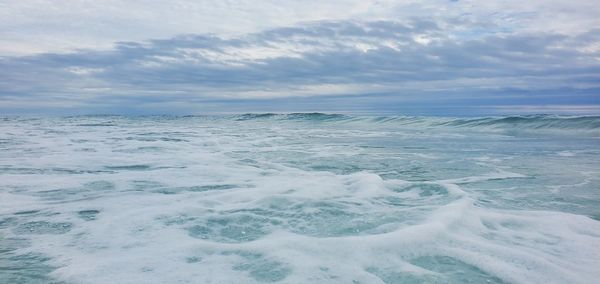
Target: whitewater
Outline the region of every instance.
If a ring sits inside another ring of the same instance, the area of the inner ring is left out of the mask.
[[[547,115],[465,118],[382,116],[360,116],[313,113],[188,116],[149,116],[145,117],[99,116],[51,117],[0,117],[0,283],[598,283],[600,270],[600,117]]]

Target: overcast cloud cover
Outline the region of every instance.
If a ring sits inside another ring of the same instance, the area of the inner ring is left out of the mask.
[[[81,114],[104,113],[129,114],[197,114],[213,112],[308,111],[440,115],[518,113],[600,114],[600,12],[595,1],[400,1],[244,1],[46,1],[38,0],[0,1],[0,112],[6,114]]]

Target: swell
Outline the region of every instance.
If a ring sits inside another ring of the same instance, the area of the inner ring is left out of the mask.
[[[600,135],[600,116],[570,116],[548,115],[502,116],[497,116],[466,118],[442,117],[410,116],[357,116],[338,114],[314,113],[295,113],[285,114],[264,113],[260,114],[247,114],[237,115],[229,117],[234,120],[239,121],[261,120],[266,121],[290,121],[323,122],[353,124],[363,124],[367,123],[385,126],[426,127],[466,129],[480,130],[513,131],[525,131],[550,132],[554,131],[558,133],[571,130],[575,131],[586,132],[593,135]]]
[[[537,134],[565,134],[574,133],[593,136],[600,136],[600,116],[567,116],[542,114],[538,115],[474,117],[470,118],[422,116],[368,116],[313,112],[309,113],[302,113],[250,113],[234,115],[200,115],[178,116],[148,116],[138,117],[116,116],[91,116],[65,117],[80,126],[116,126],[132,119],[141,118],[157,121],[164,121],[196,119],[221,121],[219,120],[242,122],[246,121],[267,122],[307,122],[354,125],[363,127],[365,124],[384,127],[431,128],[484,131],[504,132],[518,134],[530,132]],[[0,121],[5,122],[13,122],[38,121],[40,118],[10,117],[3,117]],[[81,124],[80,118],[91,120]]]
[[[445,125],[465,127],[515,127],[530,128],[565,129],[587,129],[591,130],[596,129],[600,129],[600,116],[565,116],[543,115],[532,115],[530,116],[518,116],[496,117],[490,117],[467,119],[455,119],[445,122],[439,124],[441,125]]]
[[[345,115],[339,114],[330,114],[314,112],[312,113],[291,113],[287,114],[265,113],[251,113],[236,115],[230,118],[238,121],[253,120],[288,120],[311,121],[333,121],[342,120],[350,117]]]

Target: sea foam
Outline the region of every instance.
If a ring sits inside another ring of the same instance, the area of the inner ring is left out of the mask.
[[[466,283],[592,283],[599,278],[600,249],[599,194],[600,149],[594,134],[598,133],[597,118],[532,117],[467,119],[379,117],[315,114],[260,115],[181,117],[128,117],[106,116],[38,119],[8,118],[1,121],[0,162],[0,233],[2,237],[0,283],[30,283],[60,281],[71,283],[275,283]],[[552,130],[526,133],[527,128]]]

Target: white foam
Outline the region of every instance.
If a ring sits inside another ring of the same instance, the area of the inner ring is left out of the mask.
[[[415,259],[440,256],[451,258],[490,276],[512,283],[591,283],[600,277],[600,223],[587,217],[554,211],[512,210],[483,207],[463,185],[489,181],[521,179],[530,176],[497,167],[497,159],[485,174],[464,173],[455,178],[444,173],[433,179],[408,181],[395,177],[384,178],[370,169],[343,174],[324,170],[316,171],[293,165],[278,156],[268,156],[268,151],[297,152],[312,158],[351,159],[356,146],[310,144],[304,148],[288,141],[318,134],[361,139],[366,131],[306,130],[254,124],[255,130],[234,123],[217,126],[170,122],[150,124],[128,122],[133,127],[83,128],[67,124],[59,128],[69,134],[50,135],[39,129],[9,129],[32,141],[23,145],[41,147],[46,155],[3,153],[2,164],[13,164],[23,168],[48,170],[41,174],[15,173],[2,175],[1,185],[12,190],[0,191],[0,215],[7,216],[26,210],[40,210],[39,214],[21,218],[27,222],[42,221],[72,224],[71,230],[62,234],[21,234],[12,227],[2,231],[5,238],[24,237],[31,240],[30,246],[20,248],[19,253],[34,252],[46,254],[57,269],[50,274],[57,279],[75,283],[237,283],[265,282],[269,276],[287,283],[321,282],[326,283],[385,283],[380,273],[396,273],[442,282],[447,276],[442,272],[416,264]],[[81,212],[97,210],[94,220],[82,219]],[[442,153],[420,155],[428,161],[435,157],[445,161]],[[176,135],[139,134],[164,131],[185,133]],[[161,141],[162,136],[186,139],[180,142]],[[385,137],[391,133],[375,132],[368,137]],[[94,147],[93,152],[77,152],[85,147]],[[76,143],[72,139],[84,139],[92,142]],[[216,231],[205,232],[205,226]]]

